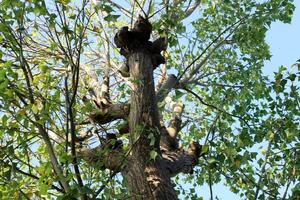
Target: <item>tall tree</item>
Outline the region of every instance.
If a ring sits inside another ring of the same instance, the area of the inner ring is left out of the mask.
[[[196,193],[195,188],[185,189],[181,184],[190,183],[195,187],[209,184],[211,200],[218,196],[218,191],[213,191],[213,185],[224,180],[232,192],[237,193],[244,199],[299,199],[299,131],[300,108],[299,99],[300,61],[290,68],[281,66],[272,80],[262,74],[263,62],[271,58],[264,35],[272,22],[278,20],[289,24],[295,7],[290,0],[269,0],[264,2],[251,0],[174,1],[119,1],[107,0],[103,1],[35,0],[2,0],[0,7],[0,120],[1,152],[0,172],[1,178],[0,199],[39,199],[43,198],[72,199],[179,199],[178,195],[197,200],[201,194]],[[260,145],[264,148],[258,151]]]

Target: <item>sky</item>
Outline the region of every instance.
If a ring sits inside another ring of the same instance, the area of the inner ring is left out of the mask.
[[[265,61],[265,65],[263,71],[264,74],[272,77],[275,71],[282,65],[288,68],[292,66],[296,61],[300,59],[300,0],[293,0],[296,7],[293,18],[291,24],[285,24],[281,22],[276,22],[272,23],[270,28],[266,35],[266,40],[270,47],[270,51],[272,56],[270,61]],[[222,184],[213,185],[214,196],[217,195],[218,199],[223,200],[240,200],[241,198],[233,193],[226,187]],[[210,197],[208,185],[202,187],[197,191],[205,200],[209,200]],[[186,186],[189,187],[189,185]]]
[[[295,0],[294,3],[296,7],[293,18],[291,24],[284,24],[280,22],[276,22],[271,25],[271,29],[267,32],[266,39],[270,46],[270,50],[272,57],[270,61],[266,61],[265,64],[264,73],[270,75],[276,69],[281,65],[288,67],[292,65],[298,60],[300,59],[300,0]]]

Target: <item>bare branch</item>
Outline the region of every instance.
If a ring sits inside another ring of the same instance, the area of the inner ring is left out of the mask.
[[[95,122],[100,124],[104,124],[115,120],[118,119],[125,119],[128,117],[130,108],[128,104],[114,104],[106,108],[100,109],[92,113],[91,113],[89,117]],[[89,119],[88,121],[83,122],[80,124],[84,124],[89,123]]]
[[[109,150],[108,145],[101,145],[92,149],[87,148],[83,148],[78,150],[78,157],[84,160],[89,163],[98,163],[101,167],[103,169],[117,170],[119,173],[120,167],[118,166],[120,166],[124,158],[125,153],[123,152],[121,148],[114,149],[110,149]]]
[[[233,28],[233,29],[225,38],[225,39],[218,43],[213,49],[203,60],[193,71],[194,74],[196,70],[197,72],[201,66],[206,62],[211,55],[223,42],[224,41],[232,34],[234,33],[234,32],[239,26],[248,16],[247,16],[243,18],[234,23],[221,32],[203,51],[200,55],[195,58],[183,71],[178,77],[178,81],[180,81],[180,80],[187,71],[209,50],[211,46],[215,44],[224,34]],[[189,79],[191,77],[190,75]],[[186,80],[185,78],[185,80],[184,83]]]
[[[111,0],[108,0],[109,4],[110,3],[117,8],[125,15],[128,17],[132,16],[131,15],[130,11],[129,11],[122,6],[116,3]]]
[[[157,102],[160,102],[164,100],[164,99],[173,88],[175,87],[178,82],[178,81],[175,75],[171,74],[172,75],[169,75],[167,80],[166,81],[161,87],[157,93],[156,96]]]
[[[188,7],[185,11],[185,17],[183,18],[186,18],[190,16],[196,9],[200,4],[201,2],[201,0],[196,0],[192,6],[188,6]]]
[[[103,79],[103,82],[101,86],[101,105],[105,106],[109,106],[109,104],[111,104],[109,93],[109,69],[106,69]]]
[[[208,171],[209,175],[208,173],[209,177],[209,184],[210,196],[210,200],[213,200],[213,191],[212,186],[212,182],[211,178],[212,180],[211,169],[209,169]]]
[[[167,66],[163,65],[162,66],[160,69],[161,72],[156,86],[156,91],[160,91],[159,90],[164,82],[165,82],[167,78],[165,77],[167,76],[166,67]]]

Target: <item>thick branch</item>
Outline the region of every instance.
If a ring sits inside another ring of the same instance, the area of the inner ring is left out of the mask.
[[[164,99],[168,94],[175,86],[177,83],[177,78],[174,74],[170,74],[172,75],[169,75],[167,80],[166,81],[161,87],[157,93],[157,102],[160,102],[164,100]]]
[[[68,192],[70,191],[70,187],[63,174],[63,172],[60,165],[59,164],[57,159],[52,145],[50,140],[49,136],[45,130],[40,124],[36,124],[37,127],[39,131],[39,133],[42,137],[46,145],[47,151],[48,151],[51,162],[52,165],[54,170],[58,177],[65,191]]]
[[[105,107],[110,105],[111,104],[110,100],[109,91],[109,69],[107,69],[103,78],[103,82],[101,86],[101,105]]]
[[[123,150],[120,148],[114,149],[110,149],[108,146],[109,144],[105,145],[101,145],[92,149],[87,148],[83,148],[79,150],[78,155],[79,157],[89,163],[95,163],[99,164],[102,169],[108,169],[116,171],[117,170],[118,172],[121,168],[119,167],[121,166],[124,159],[125,154]]]
[[[93,100],[98,108],[101,103],[100,104],[101,95],[100,90],[101,92],[100,82],[98,81],[96,73],[91,70],[88,66],[89,65],[84,65],[82,66],[83,70],[81,70],[81,75],[85,76],[86,77],[80,80],[82,80],[84,85],[87,87],[89,92],[93,99]]]
[[[185,15],[183,16],[182,20],[190,16],[196,9],[200,4],[201,2],[201,0],[196,0],[193,5],[189,6],[188,7],[185,11]],[[174,13],[171,16],[172,20],[178,20],[177,17],[178,19],[178,14]],[[176,1],[178,0],[174,1],[173,2],[173,6],[175,7],[179,6],[177,5],[182,1]]]
[[[201,147],[198,143],[193,141],[189,145],[189,147],[187,151],[180,149],[176,151],[164,151],[162,155],[164,159],[166,169],[167,169],[171,176],[175,176],[179,173],[192,173],[193,171],[194,166],[196,165],[201,152]]]
[[[67,139],[68,141],[69,144],[71,141],[71,134],[68,134],[68,137],[66,138],[65,134],[64,136],[63,136],[53,131],[49,130],[48,133],[49,136],[51,140],[55,141],[57,143],[61,143],[66,141]],[[88,139],[93,135],[89,133],[91,132],[89,131],[85,132],[81,132],[79,136],[76,135],[75,140],[76,143],[84,141]]]
[[[170,136],[175,139],[177,136],[179,129],[180,131],[181,123],[181,116],[183,111],[184,105],[181,103],[177,103],[173,105],[172,110],[173,114],[173,118],[171,120],[168,128],[167,129]]]
[[[193,5],[189,6],[186,10],[185,13],[185,17],[183,18],[186,18],[190,16],[196,9],[200,4],[201,2],[201,0],[196,0]]]
[[[167,66],[163,65],[160,70],[161,72],[161,73],[156,86],[156,91],[159,91],[163,84],[166,80],[167,79],[166,75],[167,77],[166,67]]]
[[[90,115],[89,117],[95,122],[100,124],[104,124],[110,122],[111,122],[117,119],[125,119],[128,117],[129,113],[130,106],[127,104],[114,104],[106,108],[100,109],[91,114]],[[88,122],[84,122],[83,124],[87,123]]]
[[[172,111],[173,117],[170,121],[170,123],[168,127],[167,128],[163,127],[161,131],[161,135],[160,146],[162,150],[178,150],[178,141],[177,136],[181,126],[181,113],[182,115],[184,105],[181,103],[171,102],[170,105]]]

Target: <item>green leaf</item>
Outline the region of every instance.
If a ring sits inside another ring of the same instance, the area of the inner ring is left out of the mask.
[[[212,169],[216,168],[218,161],[217,160],[213,158],[209,158],[207,161],[208,162],[208,166],[211,170]]]
[[[289,80],[294,81],[296,77],[296,75],[294,74],[290,74],[288,77]]]
[[[61,4],[64,5],[68,5],[70,1],[71,0],[55,0],[56,2]]]
[[[175,94],[174,98],[176,99],[180,99],[185,93],[184,93],[179,90],[175,90]]]
[[[280,83],[281,87],[284,88],[287,82],[287,80],[286,79],[282,79]]]
[[[107,15],[105,18],[104,16],[104,20],[109,22],[113,22],[117,21],[117,19],[121,16],[119,15],[114,15],[111,14]]]
[[[209,152],[209,147],[206,143],[206,145],[202,145],[201,151],[201,155],[206,154]]]
[[[153,160],[155,160],[158,155],[158,154],[155,150],[151,150],[150,153],[150,158]]]
[[[48,189],[49,189],[48,185],[44,184],[46,183],[41,183],[41,181],[38,186],[39,186],[39,193],[42,195],[47,195],[48,193]]]
[[[33,113],[36,114],[39,112],[39,109],[37,104],[32,104],[32,107],[31,108]]]
[[[150,146],[153,146],[155,143],[155,136],[153,132],[152,132],[148,135],[148,139],[150,139]]]

